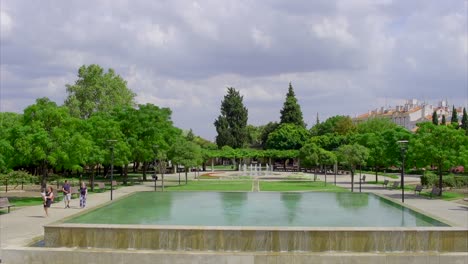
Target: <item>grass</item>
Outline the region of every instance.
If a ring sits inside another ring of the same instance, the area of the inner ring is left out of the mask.
[[[443,190],[441,199],[444,200],[448,201],[461,199],[465,196],[461,193],[446,191],[444,191]],[[429,198],[431,197],[430,192],[421,192],[421,196]],[[433,199],[440,199],[440,196],[433,196]]]
[[[43,204],[43,200],[42,197],[9,197],[8,199],[10,203],[16,206],[16,207],[31,206]]]
[[[263,191],[312,191],[335,192],[346,192],[350,191],[345,188],[340,187],[336,186],[331,183],[327,183],[327,185],[322,181],[314,181],[316,182],[310,181],[260,181],[260,190]]]
[[[251,191],[252,187],[252,180],[201,180],[199,181],[189,181],[187,185],[166,186],[165,188],[169,191]]]

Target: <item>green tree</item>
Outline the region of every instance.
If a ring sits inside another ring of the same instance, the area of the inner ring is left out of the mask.
[[[337,156],[339,161],[344,164],[350,169],[351,173],[351,190],[354,191],[354,176],[355,170],[358,165],[365,165],[369,155],[369,150],[365,147],[356,143],[352,145],[344,145],[339,147],[337,151]]]
[[[12,131],[12,138],[15,138],[11,143],[15,150],[15,154],[14,158],[16,166],[32,166],[36,167],[38,172],[41,176],[41,185],[45,187],[47,180],[49,168],[63,168],[67,165],[73,168],[77,161],[70,161],[70,151],[66,144],[65,139],[72,140],[76,132],[67,130],[69,124],[71,119],[67,108],[58,106],[47,98],[41,98],[36,100],[36,104],[27,107],[24,111],[22,125]]]
[[[267,147],[267,141],[270,134],[271,133],[278,128],[279,124],[276,122],[270,122],[268,123],[262,127],[261,136],[261,143],[262,149],[266,149]]]
[[[439,181],[440,195],[442,195],[442,182],[443,172],[448,170],[453,166],[458,164],[460,157],[464,156],[462,146],[468,146],[468,137],[464,135],[463,131],[452,129],[446,126],[438,126],[428,123],[419,124],[419,128],[416,133],[414,138],[410,142],[408,153],[410,155],[409,159],[414,161],[419,167],[423,167],[432,165],[437,168],[439,176]]]
[[[461,128],[464,130],[467,135],[468,135],[468,115],[466,109],[467,108],[463,108],[463,112]]]
[[[247,143],[248,137],[247,125],[248,115],[248,111],[243,102],[243,98],[238,91],[231,87],[230,86],[221,104],[221,114],[214,123],[217,132],[216,141],[218,147],[229,146],[236,148],[241,148]]]
[[[171,147],[168,152],[168,158],[175,164],[183,165],[185,169],[185,180],[187,185],[188,177],[187,175],[190,168],[201,164],[203,160],[202,156],[202,152],[200,146],[183,138],[179,139]]]
[[[453,104],[452,110],[451,123],[454,127],[458,128],[458,115],[454,105]]]
[[[346,135],[354,131],[355,131],[356,127],[353,123],[351,118],[348,116],[334,116],[329,118],[325,121],[314,126],[310,131],[313,136],[319,136],[327,134],[331,134]]]
[[[446,119],[445,115],[442,115],[441,125],[446,125]]]
[[[258,127],[251,125],[247,125],[248,137],[248,143],[249,147],[254,148],[261,148],[262,143],[261,140],[263,126]]]
[[[297,101],[292,85],[289,83],[288,93],[286,95],[286,99],[283,106],[282,110],[280,112],[281,116],[280,117],[280,124],[286,124],[284,123],[294,124],[305,128],[306,124],[304,123],[301,108]]]
[[[127,88],[127,84],[125,80],[115,73],[113,69],[109,69],[106,73],[104,69],[98,65],[93,64],[88,66],[83,65],[78,71],[78,81],[77,79],[74,85],[66,84],[68,96],[64,104],[68,106],[72,115],[83,118],[88,118],[95,112],[100,111],[109,112],[115,108],[122,107],[130,107],[135,105],[134,99],[135,95],[131,90]]]
[[[269,134],[267,142],[267,149],[289,150],[293,150],[293,149],[297,150],[302,147],[309,137],[309,133],[304,127],[289,123],[285,123],[280,125],[276,130]]]
[[[435,111],[434,110],[432,117],[432,122],[434,125],[438,125],[439,124],[437,112]]]

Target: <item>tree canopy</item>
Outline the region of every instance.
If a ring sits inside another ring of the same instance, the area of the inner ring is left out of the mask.
[[[68,96],[65,103],[73,116],[84,118],[89,118],[94,112],[109,112],[115,108],[124,107],[131,107],[135,105],[134,99],[135,95],[127,86],[127,82],[121,77],[115,73],[113,69],[109,69],[106,73],[101,66],[94,64],[88,66],[84,65],[78,69],[78,78],[73,85],[67,84],[66,89]]]
[[[214,123],[217,132],[216,141],[218,147],[229,146],[236,148],[241,148],[247,143],[248,137],[247,123],[248,119],[248,111],[243,102],[243,98],[238,91],[231,87],[230,86],[221,104],[221,114]]]
[[[300,105],[298,104],[297,99],[295,95],[294,90],[291,83],[289,83],[288,93],[286,94],[286,98],[282,108],[280,112],[281,116],[280,117],[280,124],[294,124],[305,128],[307,126],[306,125],[303,120],[303,116]]]

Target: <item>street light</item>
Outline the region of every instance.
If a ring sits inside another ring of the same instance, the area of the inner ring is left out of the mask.
[[[402,203],[404,203],[404,177],[405,159],[405,155],[407,150],[408,140],[401,140],[396,142],[400,145],[400,147],[402,159],[401,178],[402,197]]]
[[[114,155],[114,145],[117,140],[107,140],[111,145],[111,186],[110,199],[113,200],[113,171]]]

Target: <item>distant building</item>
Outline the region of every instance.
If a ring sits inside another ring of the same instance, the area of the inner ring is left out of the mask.
[[[368,113],[362,114],[352,119],[354,123],[358,124],[372,118],[385,118],[389,119],[394,123],[402,126],[412,131],[415,131],[417,123],[432,121],[432,116],[434,111],[437,111],[438,118],[440,123],[443,115],[445,115],[446,123],[450,123],[452,114],[452,106],[449,106],[446,100],[440,101],[437,106],[430,105],[424,102],[422,104],[415,99],[406,100],[405,105],[400,105],[393,108],[388,108],[383,107],[369,111]],[[462,113],[462,108],[456,108],[458,115],[458,122],[461,123]]]

